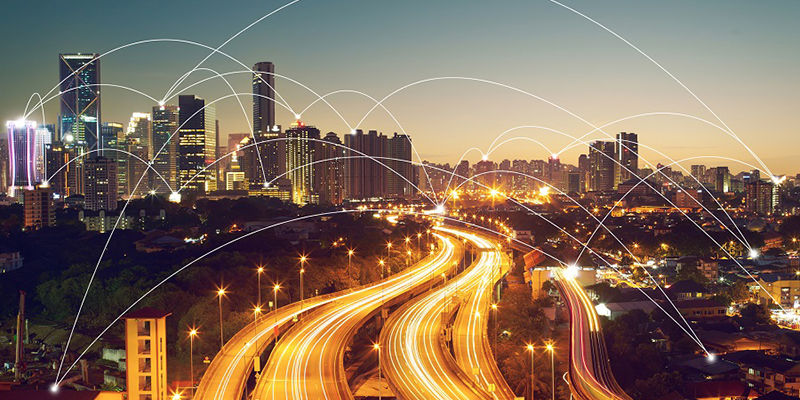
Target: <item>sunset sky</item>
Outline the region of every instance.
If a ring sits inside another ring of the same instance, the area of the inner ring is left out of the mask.
[[[514,90],[482,82],[450,79],[427,82],[401,91],[384,102],[426,160],[455,163],[471,146],[486,150],[498,134],[518,126],[542,126],[580,137],[596,126],[641,113],[666,112],[689,114],[721,126],[720,122],[672,78],[624,42],[584,18],[548,0],[467,1],[438,0],[302,0],[258,23],[221,49],[248,66],[261,60],[276,63],[276,72],[303,83],[321,95],[343,89],[357,90],[379,99],[411,82],[440,77],[463,77],[498,82],[546,99],[585,119],[586,123],[549,104]],[[800,173],[800,2],[791,0],[762,2],[737,0],[677,1],[564,0],[565,4],[600,22],[650,55],[702,99],[775,174]],[[5,1],[0,30],[4,43],[0,105],[0,119],[18,119],[31,93],[45,94],[58,84],[57,54],[72,52],[104,52],[140,40],[168,38],[194,41],[215,47],[252,22],[288,1],[97,1],[73,2],[30,0]],[[740,142],[715,127],[694,119],[672,116],[648,116],[617,123],[605,129],[610,136],[619,131],[637,132],[642,145],[641,156],[652,163],[703,156],[729,157],[760,166]],[[172,42],[135,45],[109,55],[101,60],[102,82],[134,88],[160,99],[177,79],[210,53],[201,47]],[[515,141],[500,147],[490,158],[542,159],[568,145],[571,139],[550,131],[526,127],[505,136],[526,136],[541,142]],[[234,97],[219,101],[217,112],[223,134],[246,132],[252,114],[249,73],[226,76],[240,97],[245,114]],[[126,123],[134,111],[149,111],[154,102],[133,92],[103,87],[102,120]],[[327,98],[353,128],[375,103],[359,94],[341,93]],[[349,127],[321,101],[302,115],[303,121],[326,132],[348,133]],[[277,89],[296,113],[317,98],[295,83],[277,78]],[[358,127],[391,133],[402,129],[379,107]],[[232,92],[221,79],[215,79],[186,91],[211,101]],[[243,70],[241,66],[218,54],[202,66],[224,73]],[[728,165],[734,173],[751,166],[717,158],[697,158],[683,164]],[[562,161],[574,164],[588,146],[583,144],[562,153]],[[45,105],[47,122],[55,123],[59,104],[56,98]],[[182,87],[213,75],[208,71],[195,71]],[[289,125],[293,114],[278,106],[279,123]],[[583,140],[607,137],[596,131]],[[476,162],[481,154],[472,152],[466,159]],[[39,111],[29,118],[41,122]]]

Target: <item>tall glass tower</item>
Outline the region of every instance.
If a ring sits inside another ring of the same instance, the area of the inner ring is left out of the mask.
[[[100,67],[98,54],[79,54],[59,54],[60,90],[60,114],[59,118],[61,139],[67,146],[81,147],[88,151],[95,150],[102,146],[99,141],[100,123]]]

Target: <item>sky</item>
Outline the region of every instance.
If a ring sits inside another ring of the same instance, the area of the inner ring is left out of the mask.
[[[339,114],[320,101],[301,115],[306,124],[343,135],[355,127],[410,134],[422,159],[454,165],[462,156],[475,163],[488,148],[501,133],[514,128],[497,142],[517,137],[493,150],[490,159],[541,159],[558,152],[563,162],[576,164],[578,155],[588,151],[585,142],[569,148],[575,136],[587,142],[623,131],[639,133],[641,163],[728,165],[733,172],[761,166],[756,155],[773,174],[800,174],[800,97],[800,2],[792,0],[756,1],[729,0],[681,1],[562,0],[570,7],[606,26],[652,57],[701,99],[713,113],[663,70],[620,39],[581,16],[549,0],[476,1],[472,0],[300,0],[249,28],[219,50],[249,66],[260,61],[273,61],[278,72],[308,87],[278,77],[276,87],[293,111],[278,106],[278,123],[286,126],[317,97],[338,90],[353,90],[380,99],[405,86],[425,79],[390,96],[383,104],[391,114],[378,107],[359,124],[376,102],[352,91],[326,97]],[[58,53],[104,52],[142,40],[179,39],[216,47],[259,18],[286,4],[287,0],[237,1],[182,0],[102,1],[7,0],[0,15],[0,39],[6,56],[0,66],[0,119],[19,119],[32,92],[45,95],[58,84]],[[209,54],[209,49],[172,41],[137,44],[106,55],[101,62],[102,83],[131,87],[160,100],[175,81]],[[225,74],[237,97],[220,77],[183,91],[211,100],[229,96],[215,103],[222,134],[250,132],[248,120],[252,115],[250,76],[241,65],[217,54],[201,66]],[[150,111],[153,101],[135,92],[109,87],[102,89],[102,121],[127,123],[132,112]],[[215,75],[207,70],[194,71],[180,89]],[[45,103],[45,120],[56,122],[58,98]],[[692,117],[658,114],[627,119],[591,133],[593,128],[642,113],[681,113]],[[43,116],[37,111],[28,118],[41,122]]]

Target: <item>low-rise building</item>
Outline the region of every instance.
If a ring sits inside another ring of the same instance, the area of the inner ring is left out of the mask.
[[[19,251],[5,247],[0,247],[0,273],[3,273],[22,268],[23,264],[23,258],[20,251]]]

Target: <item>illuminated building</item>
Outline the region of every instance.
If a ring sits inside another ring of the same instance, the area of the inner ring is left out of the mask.
[[[125,138],[127,146],[127,151],[133,155],[126,155],[127,161],[126,181],[127,187],[125,191],[129,196],[143,195],[149,192],[151,188],[151,174],[148,168],[148,163],[151,158],[151,117],[149,113],[133,112],[126,131]]]
[[[320,148],[320,152],[318,156],[318,160],[328,160],[323,163],[317,165],[319,178],[319,194],[321,203],[340,204],[344,201],[344,158],[346,152],[339,137],[333,132],[329,132],[323,139]]]
[[[615,177],[615,189],[619,184],[634,178],[638,172],[638,137],[636,133],[630,133],[622,132],[616,135],[615,148],[615,155],[617,163],[615,163],[616,172]]]
[[[34,153],[35,160],[34,165],[36,181],[41,183],[47,179],[46,156],[45,149],[47,145],[51,144],[54,134],[55,125],[50,124],[46,125],[40,125],[36,128],[36,133]]]
[[[169,400],[167,392],[167,361],[166,318],[170,313],[150,308],[144,308],[127,314],[122,317],[125,323],[127,400]]]
[[[86,161],[84,165],[86,181],[85,204],[85,209],[93,211],[105,210],[110,211],[116,210],[117,206],[117,165],[113,160],[103,157],[95,157]]]
[[[180,95],[179,100],[179,133],[178,152],[179,156],[178,163],[178,179],[180,188],[185,185],[184,191],[203,193],[216,190],[215,174],[213,169],[204,169],[214,163],[216,152],[216,125],[215,110],[213,106],[205,107],[205,100],[193,95]]]
[[[100,63],[98,54],[59,54],[60,87],[60,112],[59,119],[61,140],[65,145],[81,147],[87,151],[98,149],[101,117],[100,96]]]
[[[24,221],[24,227],[27,229],[38,229],[44,227],[50,227],[55,226],[55,212],[53,198],[53,190],[49,187],[38,187],[23,191]]]
[[[293,190],[293,202],[297,204],[319,203],[319,196],[317,192],[318,178],[316,174],[317,166],[314,162],[319,152],[320,143],[311,139],[320,140],[320,131],[313,126],[306,126],[302,121],[298,120],[285,132],[286,142],[287,178],[292,182]]]
[[[128,151],[127,142],[125,136],[125,130],[123,124],[115,122],[104,122],[101,126],[101,138],[104,150],[99,153],[104,157],[113,160],[117,165],[117,177],[118,197],[123,198],[129,195],[127,183],[128,167],[130,160],[130,156],[118,150]]]
[[[590,172],[590,180],[589,189],[592,191],[608,191],[612,190],[614,185],[615,145],[616,142],[606,141],[596,141],[590,144],[589,150]]]
[[[775,189],[772,182],[757,180],[746,185],[746,191],[745,202],[747,210],[762,215],[772,215],[775,209],[773,202],[773,192]]]
[[[702,189],[677,189],[675,197],[675,205],[679,208],[701,208],[704,203],[706,195],[705,191]]]
[[[388,155],[389,159],[385,162],[388,167],[387,173],[388,195],[393,197],[410,198],[416,194],[413,183],[417,181],[415,174],[415,169],[412,163],[412,147],[411,138],[407,135],[394,133],[392,137],[388,139]]]
[[[345,185],[346,197],[353,200],[379,198],[385,198],[387,194],[387,186],[386,182],[387,172],[385,167],[387,151],[387,137],[372,129],[366,134],[358,128],[354,133],[345,135],[346,156],[349,157],[345,163]],[[379,157],[374,160],[364,156]]]
[[[177,184],[178,147],[179,137],[177,132],[179,116],[178,107],[173,105],[153,106],[152,115],[152,137],[153,167],[157,173],[161,175],[169,184],[173,189]],[[159,193],[165,193],[169,190],[160,178],[154,180],[153,185],[154,190]]]
[[[8,121],[7,124],[8,133],[7,140],[9,167],[8,173],[9,179],[9,188],[8,192],[11,197],[15,197],[15,189],[24,187],[31,188],[37,184],[35,165],[36,153],[36,123],[32,121]]]
[[[706,166],[704,165],[691,165],[690,169],[691,175],[695,177],[696,179],[702,183],[707,183],[705,179],[706,171]]]
[[[474,168],[476,180],[477,183],[481,185],[478,186],[479,189],[494,188],[496,185],[496,175],[492,171],[496,170],[497,168],[496,164],[489,160],[481,160],[475,164]]]
[[[715,181],[714,179],[716,192],[725,193],[731,191],[731,177],[729,172],[728,167],[721,166],[715,168],[715,174],[714,172]]]
[[[276,125],[275,110],[275,93],[274,64],[270,62],[259,62],[253,66],[253,135],[258,145],[249,147],[244,150],[244,168],[245,174],[250,184],[264,184],[264,178],[269,181],[286,172],[286,142],[280,140],[264,143],[264,141],[285,137],[280,128]]]
[[[795,273],[790,273],[780,274],[775,273],[771,274],[761,274],[756,282],[747,283],[751,292],[756,293],[757,300],[761,304],[773,305],[777,302],[786,307],[793,308],[800,307],[800,280]]]

